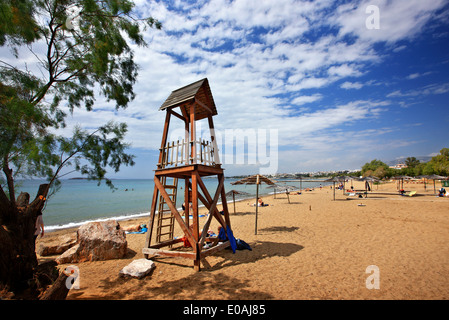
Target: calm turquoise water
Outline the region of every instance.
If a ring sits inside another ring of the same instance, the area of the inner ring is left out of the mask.
[[[149,215],[154,186],[153,179],[121,179],[112,181],[117,190],[113,191],[103,183],[99,187],[95,181],[81,180],[62,180],[61,187],[58,192],[49,198],[43,212],[43,216],[47,231],[78,226],[86,222],[113,219],[120,220]],[[244,198],[256,197],[256,185],[230,185],[237,180],[225,179],[225,191],[236,190],[244,191],[252,195]],[[40,184],[45,182],[37,180],[21,181],[18,191],[29,192],[31,200],[33,200]],[[204,183],[213,197],[218,184],[217,179],[203,179]],[[176,205],[179,209],[184,201],[184,190],[178,190],[178,197]],[[273,189],[269,188],[265,185],[260,185],[259,194],[264,195],[272,193]],[[302,188],[317,187],[321,182],[302,182]],[[288,185],[299,187],[299,182],[287,182]],[[236,200],[243,198],[236,195]],[[182,188],[180,182],[178,188]],[[228,201],[233,201],[231,197]]]

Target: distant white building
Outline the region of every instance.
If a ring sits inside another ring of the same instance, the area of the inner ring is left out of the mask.
[[[393,169],[398,169],[407,168],[407,165],[403,163],[399,163],[393,166],[388,167],[390,168]]]

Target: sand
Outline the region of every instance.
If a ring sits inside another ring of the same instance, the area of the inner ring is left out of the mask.
[[[402,197],[396,194],[396,183],[387,183],[374,188],[373,193],[362,199],[347,196],[337,189],[335,202],[330,187],[304,192],[300,195],[290,194],[290,205],[285,194],[262,197],[269,206],[259,208],[258,223],[258,235],[254,233],[255,215],[254,199],[236,203],[236,214],[233,213],[232,199],[229,203],[232,227],[235,237],[244,240],[252,247],[252,251],[247,250],[237,251],[224,250],[206,258],[211,268],[202,268],[202,272],[194,272],[192,260],[179,258],[157,257],[152,259],[157,266],[151,274],[140,280],[119,278],[119,271],[135,259],[143,258],[142,250],[146,234],[127,234],[128,254],[124,259],[80,263],[76,264],[80,271],[80,290],[71,289],[66,299],[213,299],[226,300],[265,299],[274,300],[311,299],[449,299],[449,197],[439,198],[433,195],[433,186],[425,190],[422,184],[405,184],[405,189],[419,191],[415,197]],[[48,233],[40,241],[48,241],[63,234],[76,231],[69,229]],[[147,222],[148,217],[119,223],[124,226]],[[378,274],[379,289],[366,287],[376,283],[373,279]],[[362,182],[353,182],[356,189],[364,187]],[[218,225],[215,221],[210,227],[216,232]],[[41,262],[56,257],[40,257]],[[378,273],[372,271],[369,266],[377,266]],[[206,218],[200,218],[203,225]]]

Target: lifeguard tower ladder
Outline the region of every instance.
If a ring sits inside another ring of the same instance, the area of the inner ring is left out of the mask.
[[[227,233],[231,226],[224,188],[224,175],[219,158],[213,119],[217,112],[207,77],[172,92],[159,110],[166,111],[165,123],[163,131],[159,159],[154,177],[155,186],[152,201],[147,237],[145,246],[142,250],[146,258],[156,255],[187,258],[194,260],[194,270],[200,271],[200,262],[208,267],[205,257],[229,246],[229,240],[203,250],[208,230],[213,217],[217,220]],[[170,122],[172,116],[184,122],[185,136],[181,141],[167,141]],[[191,245],[191,251],[177,250],[173,245],[184,240],[180,238],[175,239],[173,233],[175,221],[178,223]],[[197,140],[196,133],[196,122],[207,118],[209,127],[211,141]],[[184,181],[184,189],[185,209],[184,216],[177,210],[176,203],[178,180]],[[218,185],[213,199],[209,193],[202,179],[206,176],[218,176]],[[199,200],[210,212],[200,232],[198,210]],[[151,244],[156,215],[156,208],[158,208],[155,244]],[[218,211],[217,204],[220,197],[222,202],[223,214]],[[188,216],[192,215],[192,222]]]

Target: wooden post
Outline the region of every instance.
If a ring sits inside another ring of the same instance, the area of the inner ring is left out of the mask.
[[[184,212],[186,225],[189,227],[190,225],[189,220],[190,210],[190,206],[189,187],[189,178],[185,178],[185,182],[184,199],[185,208]]]
[[[196,156],[197,158],[196,151],[196,134],[195,115],[195,104],[191,104],[190,107],[190,135],[191,151],[190,156],[192,165],[197,163]]]
[[[198,209],[198,190],[197,175],[194,173],[192,173],[192,198],[193,220],[193,236],[195,240],[195,243],[192,243],[196,257],[194,261],[194,271],[200,271],[200,259],[201,249],[198,244],[199,238],[199,232]]]
[[[259,189],[259,183],[260,183],[259,179],[259,175],[257,175],[256,188],[256,209],[255,226],[255,235],[257,235],[257,228],[258,212],[258,205]]]
[[[219,152],[217,143],[216,138],[213,121],[211,114],[208,117],[208,122],[210,130],[212,146],[213,148],[213,156],[215,164],[220,164]]]
[[[164,155],[165,154],[164,149],[166,145],[168,134],[170,118],[170,112],[166,112],[166,116],[165,121],[163,134],[161,144],[161,148],[159,157],[158,166],[159,169],[163,167]]]
[[[150,218],[148,228],[148,232],[146,236],[146,248],[150,247],[155,217],[156,206],[157,202],[158,194],[158,190],[156,186],[154,186],[153,196],[151,208],[150,213]]]

